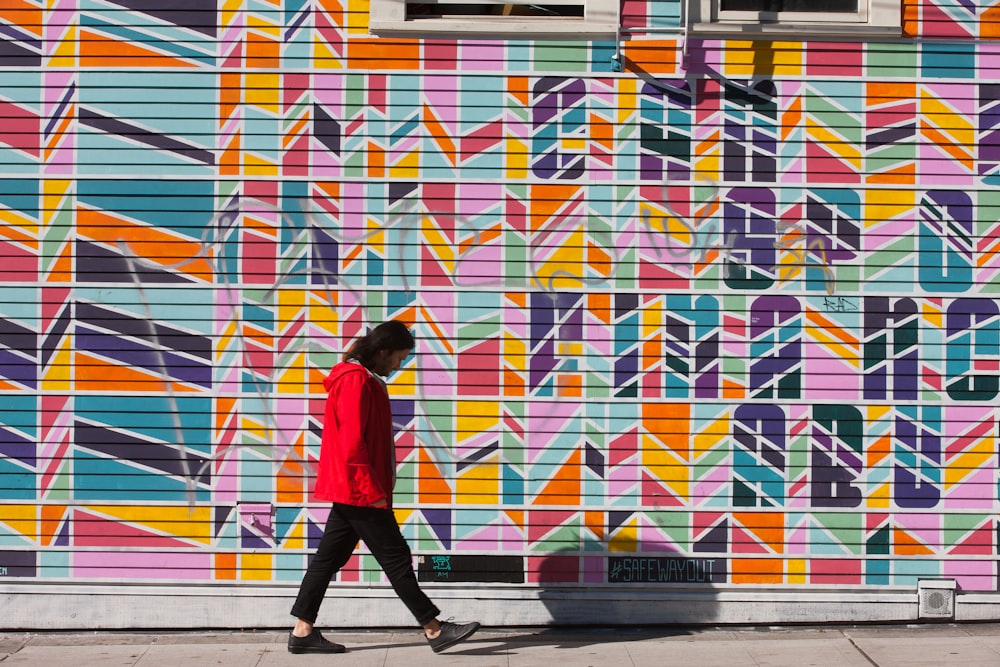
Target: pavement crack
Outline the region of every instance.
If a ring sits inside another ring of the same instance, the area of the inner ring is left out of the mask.
[[[879,667],[878,663],[855,641],[853,637],[846,633],[842,633],[843,635],[850,643],[855,649],[859,653],[874,667]]]

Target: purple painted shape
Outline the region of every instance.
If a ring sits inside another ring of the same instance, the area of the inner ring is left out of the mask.
[[[451,548],[452,540],[452,513],[450,509],[425,509],[421,511],[436,537],[442,542],[443,548],[447,550]]]
[[[178,380],[210,388],[212,384],[212,369],[209,365],[166,351],[152,349],[146,345],[109,334],[92,330],[81,324],[76,329],[75,343],[78,350],[96,353],[127,365],[145,369],[157,373],[161,373],[172,380]]]
[[[729,548],[728,529],[728,520],[724,520],[705,533],[702,537],[693,543],[691,551],[695,553],[727,553]]]
[[[85,107],[79,107],[78,114],[80,124],[108,134],[121,136],[157,149],[172,152],[208,165],[215,165],[215,154],[210,150],[184,142],[171,136],[151,131],[125,122],[119,119],[107,116],[95,110]]]
[[[8,350],[0,349],[0,377],[25,385],[32,388],[37,388],[37,374],[38,366],[36,361],[27,358],[22,355],[14,353]]]
[[[16,460],[28,466],[33,467],[37,466],[37,447],[36,443],[15,433],[12,431],[0,426],[0,457],[12,459]]]

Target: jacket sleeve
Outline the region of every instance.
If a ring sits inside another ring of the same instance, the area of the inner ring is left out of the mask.
[[[344,374],[331,398],[335,401],[334,408],[340,431],[340,449],[338,453],[342,458],[350,487],[361,499],[372,506],[388,500],[388,494],[380,485],[372,467],[373,459],[369,449],[370,444],[367,426],[371,416],[370,411],[372,403],[372,388],[365,373],[351,373]]]

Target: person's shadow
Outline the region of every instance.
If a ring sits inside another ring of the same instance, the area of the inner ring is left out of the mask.
[[[652,555],[605,555],[583,556],[577,551],[561,551],[540,558],[526,558],[528,583],[538,583],[538,597],[548,616],[547,621],[522,628],[508,628],[496,633],[486,629],[466,644],[448,652],[465,655],[495,655],[516,652],[538,645],[566,649],[613,642],[638,641],[691,635],[698,632],[698,627],[716,622],[717,604],[714,583],[725,582],[727,562],[723,554],[695,558],[663,552]]]

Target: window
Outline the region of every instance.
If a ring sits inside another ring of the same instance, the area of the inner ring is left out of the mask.
[[[705,31],[748,34],[799,34],[861,37],[866,36],[900,35],[902,12],[901,0],[690,0],[692,4],[692,31],[699,32]]]
[[[458,35],[473,33],[484,33],[506,35],[524,34],[538,36],[550,36],[613,35],[617,28],[619,0],[542,0],[538,3],[527,0],[497,0],[482,2],[466,0],[371,0],[370,31],[376,34],[409,33],[448,33]]]

